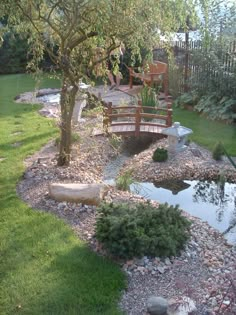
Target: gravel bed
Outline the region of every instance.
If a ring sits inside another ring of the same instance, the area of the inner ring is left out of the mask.
[[[191,232],[191,238],[179,257],[172,257],[165,259],[145,257],[126,261],[118,262],[123,270],[127,275],[128,282],[127,287],[119,303],[119,307],[128,315],[146,314],[146,304],[147,298],[153,295],[160,295],[168,299],[174,299],[178,302],[185,296],[190,297],[194,302],[197,309],[195,313],[199,315],[210,314],[223,314],[232,315],[236,313],[235,291],[229,283],[236,281],[235,277],[236,255],[235,249],[229,245],[221,234],[204,222],[183,212],[192,221]],[[69,167],[56,167],[56,160],[57,147],[51,142],[39,152],[25,161],[26,170],[22,179],[17,188],[18,195],[33,208],[51,212],[60,217],[70,224],[77,235],[86,242],[94,250],[100,254],[105,254],[93,235],[96,221],[96,207],[66,202],[56,202],[49,197],[48,186],[50,182],[67,182],[90,183],[102,182],[105,167],[117,154],[110,144],[108,138],[101,136],[91,137],[93,128],[102,122],[92,117],[81,124],[77,129],[81,137],[81,143],[73,145],[73,158]],[[133,169],[135,178],[140,181],[160,181],[165,178],[194,179],[216,178],[222,170],[229,181],[236,181],[235,171],[227,161],[217,162],[213,160],[209,152],[193,143],[190,144],[186,151],[177,154],[164,163],[153,163],[152,158],[152,153],[157,146],[167,147],[167,140],[160,140],[148,149],[132,158],[127,159],[121,172],[128,169]],[[117,202],[146,202],[143,197],[133,195],[127,192],[116,191],[111,185],[106,200]]]

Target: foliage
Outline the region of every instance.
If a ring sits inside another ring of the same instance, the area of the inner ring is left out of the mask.
[[[168,256],[177,255],[183,247],[189,236],[188,229],[190,225],[189,221],[182,216],[178,206],[168,206],[168,204],[161,204],[158,208],[153,206],[149,203],[142,203],[132,206],[128,204],[111,204],[102,204],[98,209],[99,215],[96,225],[96,237],[112,255],[124,258],[129,258],[146,255],[149,256]]]
[[[58,132],[50,119],[46,119],[38,114],[39,105],[27,104],[18,104],[13,102],[14,97],[26,91],[31,91],[35,89],[35,82],[30,75],[23,74],[0,76],[0,130],[1,134],[0,143],[0,157],[6,159],[0,161],[0,200],[1,208],[0,231],[0,264],[1,268],[0,309],[0,314],[23,314],[45,315],[58,314],[62,315],[75,314],[87,314],[118,315],[117,304],[125,284],[124,277],[117,266],[107,260],[92,253],[86,245],[77,237],[68,224],[48,211],[33,210],[26,203],[21,201],[16,191],[16,186],[23,177],[24,169],[23,161],[37,151],[51,139],[55,137]],[[61,83],[57,80],[49,79],[45,77],[41,80],[40,88],[58,88]],[[16,142],[21,142],[21,146],[17,147],[11,145]]]
[[[0,74],[15,73],[22,73],[26,71],[27,61],[27,55],[28,49],[27,40],[12,32],[8,32],[10,33],[5,34],[3,44],[0,48]]]
[[[199,101],[195,107],[196,110],[207,115],[210,119],[216,120],[216,119],[220,120],[224,120],[231,123],[235,121],[236,119],[236,98],[234,99],[230,97],[226,96],[219,96],[218,92],[213,93],[205,95],[201,97]]]
[[[168,158],[168,151],[166,149],[162,148],[157,148],[154,152],[152,158],[154,162],[165,162]]]
[[[196,105],[197,102],[199,98],[198,93],[197,95],[196,91],[191,91],[193,92],[185,93],[180,96],[175,100],[173,105],[184,109],[185,105],[189,105],[193,106]]]
[[[214,160],[218,161],[222,159],[222,155],[224,155],[224,151],[222,145],[222,144],[223,143],[220,142],[216,143],[216,144],[213,149],[212,155],[213,159],[216,159]]]
[[[122,174],[117,177],[116,181],[116,185],[117,189],[124,191],[130,191],[130,185],[135,182],[134,181],[132,177],[133,170],[129,170],[127,171],[126,171]]]
[[[187,105],[192,105],[197,112],[204,113],[209,119],[216,120],[222,120],[226,121],[230,123],[234,122],[236,119],[236,98],[234,99],[228,96],[219,96],[219,92],[209,93],[202,96],[195,90],[193,92],[185,93],[176,99],[174,103],[175,106],[183,108]]]
[[[155,89],[146,85],[141,89],[140,96],[144,113],[148,113],[153,114],[151,113],[156,113],[155,109],[158,105],[158,101]],[[144,107],[151,107],[154,109],[147,109]]]
[[[123,142],[122,137],[115,134],[111,134],[111,136],[109,138],[109,142],[110,144],[113,148],[114,149],[117,151],[119,151],[121,148]]]
[[[189,42],[188,49],[185,48],[180,55],[182,59],[181,64],[188,67],[187,71],[188,77],[187,83],[184,76],[186,72],[179,73],[178,78],[173,79],[170,75],[171,84],[184,80],[189,90],[197,93],[197,99],[193,103],[198,105],[194,108],[205,114],[212,119],[222,119],[231,122],[235,121],[236,84],[235,83],[236,78],[235,53],[235,43],[236,7],[236,3],[232,1],[210,0],[206,1],[200,0],[198,4],[198,9],[201,16],[201,22],[198,26],[199,30],[199,39],[193,43]],[[187,43],[182,43],[184,48]],[[178,68],[185,70],[181,66]],[[178,105],[182,105],[181,101]]]

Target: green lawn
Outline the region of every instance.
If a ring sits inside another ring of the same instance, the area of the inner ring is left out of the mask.
[[[107,260],[92,253],[74,234],[69,226],[53,215],[31,209],[16,196],[16,184],[20,179],[24,170],[23,161],[27,155],[31,154],[37,150],[51,138],[55,137],[57,132],[52,121],[41,117],[37,114],[38,106],[18,104],[14,103],[13,98],[21,92],[34,90],[34,82],[29,75],[5,75],[0,77],[0,198],[0,314],[6,315],[13,314],[46,315],[44,314],[93,315],[100,314],[105,315],[120,314],[117,308],[117,302],[125,283],[124,276],[117,266]],[[43,79],[41,87],[59,87],[59,81]],[[16,148],[11,145],[19,141],[22,145]]]
[[[202,117],[197,113],[178,108],[174,108],[173,121],[178,121],[184,126],[192,129],[193,133],[190,138],[190,139],[199,144],[211,150],[212,150],[214,146],[218,141],[222,142],[230,155],[236,156],[236,126],[231,125],[227,125],[221,122],[208,120],[204,117]]]

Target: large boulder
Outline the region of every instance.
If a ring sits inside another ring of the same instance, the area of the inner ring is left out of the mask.
[[[58,201],[64,201],[81,203],[89,205],[97,205],[101,202],[105,195],[108,190],[108,188],[105,184],[99,183],[92,184],[64,183],[53,183],[49,184],[49,193],[52,199],[54,199]]]

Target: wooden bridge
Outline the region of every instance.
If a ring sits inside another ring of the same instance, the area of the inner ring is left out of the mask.
[[[136,138],[143,134],[149,134],[156,135],[161,134],[163,129],[172,125],[172,114],[171,103],[167,103],[167,108],[156,108],[143,106],[140,100],[137,106],[112,106],[111,102],[105,106],[103,123],[105,131],[108,133],[113,133],[119,135],[134,135]]]

